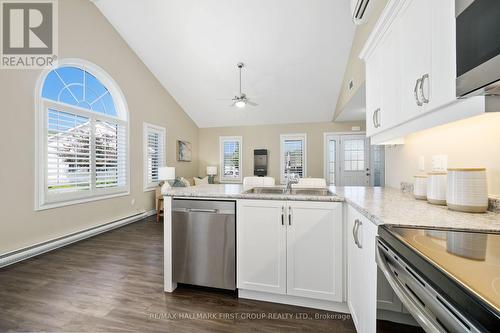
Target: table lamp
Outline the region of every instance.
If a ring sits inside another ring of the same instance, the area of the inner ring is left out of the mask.
[[[215,166],[207,166],[206,168],[206,172],[208,176],[208,180],[209,184],[214,184],[215,177],[217,174],[217,167]]]
[[[163,193],[169,189],[170,187],[171,189],[171,183],[170,185],[169,181],[175,180],[175,167],[161,167],[159,168],[158,169],[158,178],[160,182],[163,181],[162,187],[161,188],[161,192]]]

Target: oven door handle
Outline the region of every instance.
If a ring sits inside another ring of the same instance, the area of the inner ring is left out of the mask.
[[[413,316],[424,330],[428,333],[432,332],[445,333],[445,332],[440,326],[434,318],[430,317],[418,302],[411,294],[407,292],[402,284],[395,276],[391,269],[390,269],[382,251],[381,247],[377,244],[376,253],[376,261],[379,268],[382,272],[393,290],[406,308]]]

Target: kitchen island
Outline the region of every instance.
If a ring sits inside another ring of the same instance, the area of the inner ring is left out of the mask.
[[[172,199],[232,201],[236,203],[236,282],[239,297],[347,313],[351,314],[356,327],[367,324],[360,331],[375,332],[377,304],[382,304],[392,313],[391,318],[398,322],[407,323],[412,321],[387,282],[379,281],[375,259],[378,229],[381,224],[397,226],[425,227],[494,232],[500,231],[500,214],[489,212],[482,214],[472,214],[450,211],[444,206],[431,205],[425,201],[415,200],[412,195],[396,189],[359,187],[331,187],[321,195],[314,195],[315,191],[282,192],[278,189],[266,191],[276,193],[260,193],[256,191],[244,191],[240,184],[218,184],[172,189],[164,193],[165,206],[164,241],[165,292],[172,292],[177,286],[172,274]]]

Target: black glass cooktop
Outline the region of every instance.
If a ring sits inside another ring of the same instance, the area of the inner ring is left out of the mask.
[[[495,324],[500,326],[500,233],[461,231],[448,229],[388,226],[379,226],[379,237],[401,255],[437,288],[441,290],[452,301],[460,306],[485,325]]]

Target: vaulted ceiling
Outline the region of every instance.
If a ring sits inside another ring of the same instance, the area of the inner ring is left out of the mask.
[[[168,91],[195,122],[200,127],[327,121],[332,120],[355,29],[349,15],[349,0],[100,0],[94,0],[95,4]],[[243,71],[242,88],[249,98],[258,103],[257,107],[246,106],[242,109],[229,106],[231,102],[218,99],[233,97],[238,91],[238,74],[236,66],[237,62],[244,62],[246,66]]]

